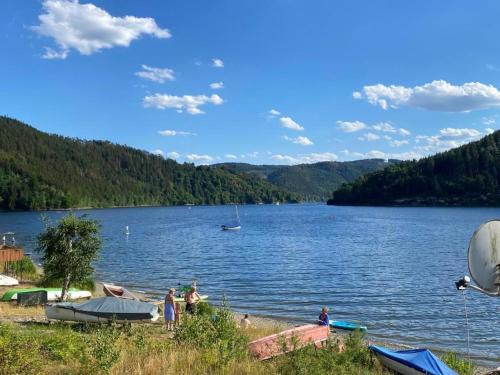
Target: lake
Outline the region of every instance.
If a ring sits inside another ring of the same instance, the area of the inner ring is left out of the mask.
[[[467,352],[463,295],[455,289],[454,282],[467,273],[467,246],[471,235],[483,221],[500,216],[497,208],[408,208],[340,207],[312,205],[261,205],[239,207],[242,229],[238,232],[221,232],[219,225],[233,220],[234,208],[227,206],[208,206],[87,210],[81,212],[101,221],[104,246],[101,259],[96,265],[97,279],[152,293],[163,293],[170,287],[196,279],[202,294],[210,294],[211,301],[220,302],[224,294],[234,310],[278,318],[305,322],[315,320],[323,305],[328,306],[333,318],[364,322],[372,338],[440,350],[449,349],[463,353]],[[482,363],[491,365],[500,363],[500,300],[468,290],[466,294],[469,319],[471,357]],[[18,242],[28,251],[33,251],[37,235],[42,228],[41,213],[0,213],[1,231],[14,231]],[[66,213],[50,212],[44,214],[56,219]],[[125,225],[130,228],[130,235],[125,235]]]

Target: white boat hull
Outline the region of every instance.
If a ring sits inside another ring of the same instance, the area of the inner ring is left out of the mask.
[[[384,356],[377,353],[377,357],[384,366],[394,371],[399,374],[404,375],[420,375],[424,374],[424,373],[414,369],[394,360]]]
[[[232,227],[228,227],[224,226],[223,225],[222,230],[229,231],[236,231],[241,229],[241,226]]]
[[[91,292],[87,291],[68,291],[67,296],[68,294],[68,299],[73,300],[91,298],[92,296]],[[51,301],[56,301],[60,300],[61,295],[61,291],[48,291],[47,294],[47,300],[53,302]],[[11,300],[17,300],[17,293],[12,296]]]
[[[45,304],[45,313],[48,320],[60,320],[64,321],[87,322],[107,322],[113,320],[117,322],[123,322],[127,320],[117,320],[110,318],[106,318],[74,311],[73,309],[63,308],[57,305]],[[159,315],[157,311],[152,318],[148,320],[153,322],[159,319]]]
[[[0,275],[0,286],[12,286],[19,285],[19,281],[14,278],[4,275]]]

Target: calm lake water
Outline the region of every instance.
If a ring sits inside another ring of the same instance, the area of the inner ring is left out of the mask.
[[[211,301],[218,302],[226,294],[232,307],[238,311],[305,322],[315,320],[323,304],[330,308],[335,318],[362,322],[368,327],[371,337],[409,345],[466,352],[466,334],[463,296],[455,290],[454,282],[467,273],[466,251],[471,234],[485,220],[500,217],[499,209],[471,208],[405,208],[329,207],[325,205],[240,206],[242,230],[238,232],[224,232],[218,229],[220,224],[231,221],[234,215],[233,207],[197,207],[141,208],[90,210],[83,213],[102,222],[104,245],[102,256],[96,267],[98,279],[153,293],[163,293],[169,287],[196,279],[202,293],[210,295]],[[473,292],[467,292],[472,357],[483,363],[491,365],[500,363],[500,298],[492,298]],[[18,241],[29,251],[34,249],[36,236],[42,228],[40,213],[0,213],[1,231],[16,231]],[[52,212],[46,214],[56,219],[65,213]],[[127,224],[131,230],[127,237],[123,230]]]

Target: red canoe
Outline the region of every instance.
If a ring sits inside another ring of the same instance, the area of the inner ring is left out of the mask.
[[[134,296],[131,292],[124,288],[120,286],[118,286],[107,284],[103,284],[103,291],[107,296],[120,298],[127,299],[138,300],[138,298]]]
[[[249,343],[249,348],[256,358],[260,360],[265,360],[292,350],[292,339],[294,336],[297,341],[297,345],[295,348],[304,346],[308,344],[312,343],[317,345],[323,341],[327,340],[329,332],[329,327],[310,324],[283,331],[277,334],[267,336]],[[286,340],[286,349],[284,352],[282,346],[283,340]]]

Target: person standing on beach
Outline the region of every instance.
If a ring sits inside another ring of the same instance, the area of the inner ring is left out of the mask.
[[[165,320],[166,327],[168,331],[172,330],[174,326],[175,316],[174,296],[175,290],[174,288],[170,288],[165,298],[164,312]]]
[[[329,321],[328,310],[326,306],[324,306],[321,311],[321,313],[318,318],[318,324],[324,326],[329,326]]]
[[[245,329],[246,329],[250,328],[251,324],[251,323],[249,319],[249,315],[247,314],[245,314],[243,319],[241,319],[240,324],[240,328]]]
[[[185,294],[184,299],[186,303],[186,313],[191,314],[189,315],[194,315],[196,311],[196,303],[201,299],[198,293],[197,294],[197,289],[194,285],[189,292]]]

